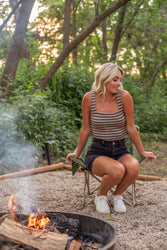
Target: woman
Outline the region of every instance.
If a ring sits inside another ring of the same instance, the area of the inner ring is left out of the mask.
[[[87,167],[96,175],[102,177],[102,180],[100,188],[95,200],[96,211],[100,213],[110,213],[110,208],[107,199],[107,192],[116,185],[116,188],[113,194],[113,207],[115,212],[126,213],[126,208],[123,202],[122,194],[135,180],[139,174],[140,166],[136,158],[130,154],[125,142],[125,136],[127,131],[141,156],[148,158],[150,162],[156,158],[153,152],[145,152],[139,135],[134,124],[133,117],[133,100],[129,92],[122,90],[121,81],[123,77],[123,70],[118,65],[111,63],[106,63],[99,68],[95,73],[95,81],[92,86],[92,91],[85,94],[82,101],[83,124],[81,129],[76,153],[69,153],[66,160],[71,161],[70,157],[72,156],[77,158],[79,157],[92,129],[93,137],[93,141],[91,147],[88,151],[85,162]]]

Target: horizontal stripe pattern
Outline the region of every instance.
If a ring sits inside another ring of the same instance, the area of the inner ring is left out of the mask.
[[[121,96],[120,95],[121,91],[122,90],[118,89],[117,94],[117,104],[118,108],[117,112],[112,113],[108,113],[98,112],[96,108],[96,95],[94,91],[92,91],[91,110],[91,121],[93,136],[96,138],[101,139],[107,141],[114,141],[124,139],[126,134],[125,117],[121,100]]]

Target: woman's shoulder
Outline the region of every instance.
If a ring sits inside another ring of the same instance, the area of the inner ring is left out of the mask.
[[[126,98],[127,97],[129,96],[130,97],[131,96],[129,92],[126,90],[121,89],[121,92],[120,90],[121,97],[125,98],[124,97]]]
[[[130,93],[126,90],[121,90],[120,95],[121,95],[121,99],[122,103],[129,101],[133,100],[132,99],[132,97]]]
[[[83,99],[90,100],[91,100],[92,95],[93,91],[90,91],[86,93],[85,94],[83,98]]]
[[[85,93],[83,97],[83,103],[87,103],[87,104],[91,103],[92,93],[92,91],[88,91],[90,92]]]

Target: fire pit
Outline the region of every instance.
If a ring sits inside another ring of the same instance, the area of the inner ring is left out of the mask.
[[[51,227],[55,226],[57,230],[61,233],[58,237],[61,238],[65,237],[68,238],[66,246],[64,250],[68,249],[68,244],[71,240],[75,239],[83,242],[84,248],[80,249],[88,249],[93,250],[91,249],[111,250],[113,249],[117,239],[117,231],[113,225],[107,221],[93,217],[79,214],[67,213],[63,212],[45,212],[50,221],[46,227],[46,232],[50,226]],[[46,248],[38,247],[36,248],[31,245],[31,248],[28,245],[28,248],[25,247],[25,242],[23,242],[24,247],[18,249],[48,249]],[[17,240],[16,239],[13,243],[11,239],[8,242],[7,238],[2,244],[9,244],[9,250],[14,248],[10,248],[10,244],[14,244]],[[25,229],[28,227],[24,227],[23,231],[25,235],[25,239],[30,233],[31,229]],[[39,240],[39,235],[37,235],[33,238],[33,242],[35,239]],[[24,215],[20,215],[21,220],[25,221]],[[92,247],[88,247],[87,243],[90,243],[91,241]],[[58,248],[52,248],[55,250],[64,249],[62,248],[56,247]],[[52,232],[48,232],[48,236],[51,237]],[[11,222],[8,222],[10,228],[12,227]],[[2,240],[0,231],[0,240]],[[0,228],[3,226],[1,222]],[[2,229],[6,228],[7,224],[6,225]],[[12,222],[18,224],[14,221]],[[1,218],[5,215],[1,216]],[[96,245],[98,246],[96,249]],[[33,233],[33,228],[32,231]]]

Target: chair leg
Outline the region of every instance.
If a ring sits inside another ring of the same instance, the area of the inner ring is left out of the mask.
[[[89,182],[88,178],[89,180],[88,172],[86,171],[84,171],[85,181],[84,182],[84,186],[83,199],[83,203],[82,201],[84,207],[85,205],[85,199],[86,193],[86,189],[88,189],[88,193],[90,191],[89,188]]]
[[[135,190],[135,180],[133,184],[132,182],[132,203],[134,207],[136,203]]]
[[[91,173],[89,171],[85,170],[84,169],[84,174],[85,178],[84,185],[83,200],[82,204],[83,204],[84,207],[88,205],[95,200],[94,199],[94,198],[90,200],[87,204],[86,201],[86,191],[87,189],[87,194],[90,195],[94,193],[95,191],[99,189],[99,187],[95,188],[91,193],[90,188],[90,175],[88,174],[91,174],[94,178],[100,182],[101,182],[100,179],[99,179]]]
[[[92,191],[90,191],[90,173],[91,175],[91,176],[97,180],[97,181],[101,183],[101,180],[96,176],[90,172],[86,170],[84,171],[85,179],[84,186],[83,201],[83,206],[86,206],[91,203],[94,199],[93,198],[90,202],[86,203],[86,191],[87,189],[87,194],[90,195],[92,194],[99,189],[99,186]],[[128,201],[128,200],[124,198],[124,201],[131,206],[135,206],[136,202],[135,195],[135,182],[133,182],[132,185],[132,203]],[[111,191],[112,192],[113,192],[112,188]],[[129,190],[128,193],[130,193]]]

